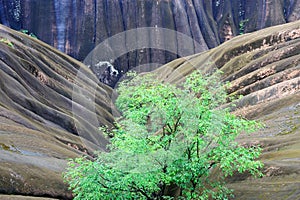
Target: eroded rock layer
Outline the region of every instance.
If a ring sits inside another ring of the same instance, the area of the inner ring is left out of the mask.
[[[197,69],[201,70],[204,74],[219,69],[224,72],[222,79],[231,83],[228,92],[233,95],[243,95],[243,97],[236,102],[236,107],[233,112],[244,117],[258,120],[264,123],[265,127],[260,131],[250,135],[241,135],[239,141],[245,145],[261,145],[264,149],[261,159],[265,164],[263,171],[266,177],[255,179],[250,178],[246,175],[237,175],[229,180],[229,186],[235,190],[236,199],[250,200],[251,199],[271,199],[275,200],[292,199],[300,199],[300,79],[300,21],[292,23],[277,26],[258,31],[254,33],[236,37],[214,49],[195,55],[189,57],[176,60],[156,70],[155,73],[160,74],[160,78],[168,82],[177,83],[184,79],[186,75]]]
[[[245,32],[252,32],[263,28],[294,21],[300,19],[300,4],[299,0],[274,0],[270,1],[262,0],[179,0],[86,0],[71,0],[67,1],[55,0],[40,1],[32,0],[12,0],[8,1],[2,0],[0,3],[0,23],[4,24],[17,30],[24,29],[35,34],[43,41],[68,54],[77,59],[82,61],[94,47],[108,38],[121,32],[142,27],[151,27],[166,28],[183,33],[190,37],[197,42],[201,44],[201,47],[192,49],[195,54],[217,46],[221,43],[230,39],[235,36]],[[127,54],[114,63],[120,70],[126,71],[131,68],[147,63],[157,63],[164,64],[176,58],[176,54],[155,49],[148,49],[148,46]],[[160,37],[159,41],[165,50],[170,43]],[[125,44],[120,44],[120,48],[126,49]]]
[[[96,149],[104,150],[107,140],[100,134],[95,134],[99,124],[111,124],[113,117],[111,113],[115,113],[111,105],[111,89],[100,83],[99,88],[96,79],[88,68],[80,63],[42,43],[23,34],[0,26],[0,94],[0,193],[63,198],[71,198],[71,194],[67,190],[67,186],[62,182],[61,173],[66,165],[66,159],[88,153]],[[273,27],[249,34],[236,37],[214,49],[184,58],[175,60],[154,71],[165,81],[176,83],[181,81],[195,69],[200,69],[203,73],[210,72],[218,68],[224,72],[222,80],[231,82],[228,92],[233,95],[243,95],[233,112],[248,118],[260,120],[266,125],[264,129],[251,135],[241,135],[239,141],[245,145],[255,145],[259,144],[265,149],[261,158],[265,165],[264,171],[265,177],[258,179],[253,179],[245,175],[237,175],[230,179],[228,184],[235,190],[236,199],[271,199],[278,200],[299,199],[300,162],[300,94],[299,90],[300,38],[300,21]],[[94,119],[88,116],[92,113],[99,123],[94,125]],[[96,100],[92,107],[89,102],[93,102],[93,95]],[[81,139],[77,136],[82,136],[87,139]]]
[[[86,66],[64,54],[39,41],[19,32],[13,31],[1,25],[0,30],[0,193],[9,194],[17,194],[63,198],[71,198],[71,194],[67,191],[67,187],[62,180],[62,173],[66,166],[67,158],[93,153],[94,150],[102,150],[106,148],[107,141],[98,131],[98,125],[110,125],[113,121],[110,99],[111,89],[103,85],[99,88],[97,80],[93,74]],[[96,124],[85,115],[90,113],[97,120]],[[94,97],[95,101],[92,108],[87,102]]]

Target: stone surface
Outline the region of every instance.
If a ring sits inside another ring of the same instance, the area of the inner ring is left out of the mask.
[[[3,200],[56,200],[53,198],[49,198],[37,197],[33,197],[18,195],[0,195],[0,199]]]
[[[71,193],[67,191],[67,186],[62,182],[61,173],[65,167],[67,158],[82,155],[97,149],[104,150],[107,140],[97,130],[97,125],[102,124],[111,125],[113,118],[111,113],[115,111],[111,105],[110,88],[97,82],[91,71],[84,65],[43,43],[24,34],[10,30],[4,26],[0,26],[0,145],[0,194],[14,194],[30,196],[72,199]],[[181,81],[195,69],[199,69],[205,74],[218,68],[224,71],[222,79],[231,82],[228,92],[233,95],[244,95],[236,103],[237,107],[232,111],[247,118],[260,120],[265,124],[265,128],[251,135],[240,135],[239,143],[246,145],[255,145],[260,144],[264,149],[261,159],[265,164],[264,172],[266,176],[260,179],[253,179],[247,176],[238,174],[228,180],[228,185],[235,190],[236,199],[270,199],[277,200],[300,199],[299,185],[300,181],[300,128],[300,90],[299,83],[300,50],[300,21],[277,26],[236,37],[209,51],[175,60],[154,71],[165,81],[176,83]],[[93,118],[86,117],[94,110],[89,103],[92,99],[94,92],[96,96],[95,111],[98,124],[94,124]]]
[[[68,158],[91,154],[96,150],[105,150],[107,142],[106,138],[97,130],[100,125],[110,125],[113,121],[112,111],[113,107],[110,102],[111,89],[99,83],[94,75],[86,66],[66,55],[39,41],[19,32],[10,30],[4,26],[0,25],[0,145],[0,193],[28,195],[71,199],[71,194],[62,180],[62,173],[65,169]]]
[[[300,5],[299,0],[274,0],[270,1],[262,0],[233,0],[229,1],[221,0],[111,0],[71,0],[67,1],[55,0],[40,1],[34,0],[9,0],[11,1],[0,0],[0,23],[16,29],[26,29],[35,34],[42,40],[77,59],[82,61],[95,46],[111,36],[124,31],[141,27],[161,27],[181,32],[192,38],[197,42],[201,44],[201,47],[192,49],[195,54],[217,46],[227,40],[243,32],[252,32],[263,28],[294,21],[300,19]],[[157,63],[164,64],[178,57],[171,53],[158,50],[145,48],[138,51],[131,52],[118,59],[114,64],[119,70],[125,72],[134,67],[145,64],[152,63]],[[171,45],[161,38],[156,41],[164,45]],[[120,49],[126,49],[126,44],[120,44]],[[156,38],[150,38],[153,44]],[[178,49],[183,48],[181,44]]]
[[[154,71],[162,79],[169,82],[177,83],[183,80],[186,75],[197,69],[201,70],[204,74],[212,72],[218,68],[224,72],[222,76],[223,81],[229,81],[230,85],[227,91],[232,95],[243,95],[242,98],[236,101],[236,108],[232,108],[234,113],[250,119],[255,119],[264,123],[266,127],[261,130],[250,135],[240,135],[239,142],[244,145],[261,145],[264,149],[261,158],[265,165],[263,171],[265,175],[263,178],[257,179],[250,178],[246,175],[236,175],[228,180],[228,185],[235,190],[235,199],[241,199],[245,200],[256,199],[266,200],[270,199],[277,200],[300,199],[300,102],[300,21],[296,22],[264,29],[257,32],[236,37],[209,51],[188,57],[175,60]]]

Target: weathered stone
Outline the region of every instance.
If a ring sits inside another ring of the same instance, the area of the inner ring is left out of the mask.
[[[66,1],[55,0],[41,1],[26,0],[22,1],[18,0],[0,1],[0,23],[18,30],[21,29],[27,29],[31,32],[37,35],[40,39],[79,60],[83,61],[90,51],[101,42],[114,35],[124,31],[142,27],[158,27],[171,29],[188,35],[202,46],[194,45],[193,53],[198,53],[217,46],[222,43],[242,33],[248,33],[268,27],[289,22],[295,21],[300,19],[299,11],[300,7],[299,0],[275,0],[271,1],[259,0],[233,0],[229,1],[219,0],[210,1],[206,0],[117,0],[90,0],[80,1],[76,0]],[[140,65],[151,63],[155,63],[164,64],[178,57],[168,52],[156,49],[149,49],[145,48],[130,52],[121,57],[112,64],[117,67],[119,71],[126,71]],[[151,36],[149,42],[156,42],[162,45],[176,45],[176,39],[171,42],[172,38],[163,38],[156,36]],[[126,44],[119,44],[119,49],[126,49]],[[181,52],[185,45],[178,45],[178,52]],[[188,48],[192,45],[187,44]]]
[[[66,166],[66,159],[91,153],[96,149],[105,150],[106,138],[99,133],[97,128],[100,124],[111,125],[114,120],[112,114],[116,112],[111,104],[111,89],[97,81],[92,72],[84,65],[43,43],[24,34],[10,30],[4,26],[0,26],[0,38],[5,39],[0,42],[0,176],[0,194],[17,194],[29,196],[39,196],[68,199],[73,198],[62,180],[61,174]],[[240,135],[239,142],[243,145],[261,145],[264,149],[261,159],[265,164],[264,172],[266,177],[258,179],[252,179],[246,174],[241,175],[237,174],[228,180],[228,186],[235,190],[236,199],[272,199],[276,200],[299,199],[300,163],[300,127],[300,88],[299,69],[300,21],[273,27],[236,37],[211,50],[187,57],[175,60],[154,71],[165,81],[173,83],[178,83],[194,70],[199,69],[204,73],[212,73],[217,67],[223,71],[222,80],[231,82],[228,92],[232,95],[245,95],[236,102],[237,107],[232,112],[247,118],[260,120],[265,124],[265,128],[250,135]],[[92,98],[95,92],[95,111],[89,102]],[[99,124],[95,124],[90,114],[96,117]]]
[[[50,197],[68,199],[72,198],[71,192],[67,190],[67,186],[62,179],[62,172],[65,170],[68,158],[77,157],[81,155],[91,155],[96,150],[105,150],[108,141],[98,130],[99,125],[106,125],[111,126],[114,119],[112,115],[114,108],[111,102],[111,96],[112,89],[98,82],[94,74],[83,64],[45,44],[22,33],[11,30],[1,24],[0,29],[0,67],[0,176],[0,193]],[[95,97],[94,102],[88,103]],[[0,199],[6,198],[0,195]]]
[[[260,159],[266,164],[263,170],[265,177],[257,179],[250,178],[247,174],[240,175],[238,173],[228,180],[228,186],[234,189],[235,199],[241,199],[245,200],[256,199],[271,199],[275,200],[300,199],[300,116],[300,56],[299,52],[300,40],[299,36],[300,26],[300,21],[296,22],[269,28],[252,33],[237,37],[209,51],[188,57],[175,60],[154,71],[163,80],[173,83],[177,83],[183,80],[186,75],[197,69],[205,73],[219,69],[224,72],[222,76],[223,81],[230,81],[228,92],[234,95],[243,94],[242,98],[236,101],[236,107],[232,110],[236,114],[251,119],[259,120],[265,124],[265,128],[250,135],[241,135],[238,140],[242,145],[261,145],[264,150]]]

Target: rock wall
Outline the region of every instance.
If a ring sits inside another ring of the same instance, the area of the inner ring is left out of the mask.
[[[293,21],[300,19],[300,4],[299,0],[276,0],[272,1],[260,0],[234,0],[230,1],[220,0],[120,0],[71,0],[67,1],[53,0],[42,1],[36,0],[14,0],[8,1],[4,0],[0,0],[0,23],[15,29],[24,29],[28,30],[36,35],[43,41],[66,53],[79,60],[83,60],[94,47],[109,37],[124,31],[140,27],[161,27],[171,29],[185,34],[191,37],[196,41],[201,44],[201,48],[195,48],[192,52],[197,53],[215,47],[220,44],[243,32],[252,32],[264,28]],[[177,55],[167,52],[145,48],[141,51],[129,52],[113,64],[121,71],[126,71],[131,68],[137,66],[147,63],[166,63],[177,57]]]

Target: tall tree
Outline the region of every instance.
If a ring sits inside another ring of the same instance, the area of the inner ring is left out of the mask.
[[[118,121],[114,130],[108,131],[102,128],[108,135],[113,135],[109,148],[109,152],[100,152],[95,161],[79,158],[70,161],[68,171],[65,176],[77,199],[206,199],[210,198],[217,199],[226,199],[232,191],[225,187],[225,177],[233,175],[236,171],[242,173],[247,171],[254,175],[262,175],[259,170],[262,166],[261,162],[256,160],[259,156],[261,151],[260,147],[244,147],[235,142],[236,137],[243,131],[250,132],[256,130],[260,125],[254,121],[250,121],[231,115],[228,109],[222,109],[218,107],[226,101],[226,94],[224,86],[218,83],[217,74],[204,79],[200,72],[195,72],[187,78],[185,83],[177,87],[166,83],[162,83],[155,79],[154,75],[135,76],[121,83],[118,90],[120,94],[116,103],[123,115]],[[218,171],[218,179],[211,177],[212,171]]]

